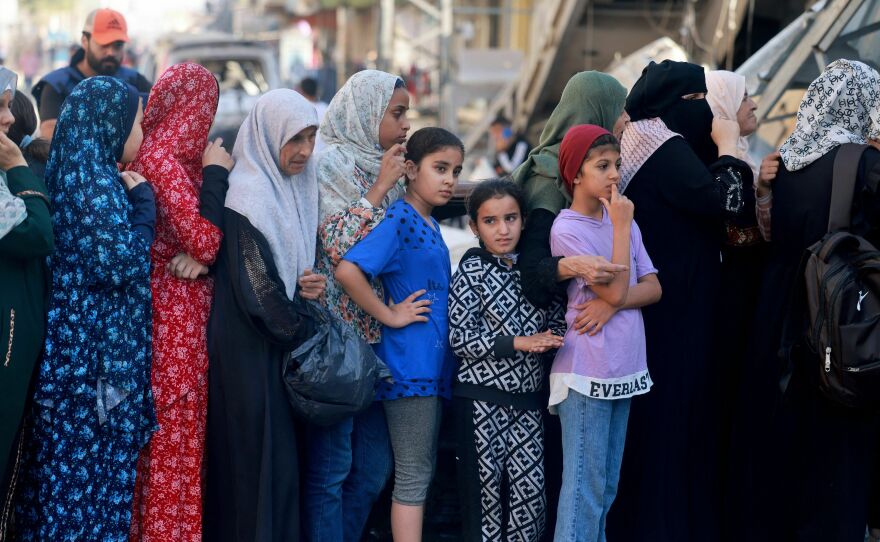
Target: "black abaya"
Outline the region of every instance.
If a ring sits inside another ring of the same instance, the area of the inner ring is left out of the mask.
[[[299,495],[297,445],[294,414],[287,400],[281,376],[281,366],[284,353],[293,349],[312,334],[312,321],[300,314],[298,304],[288,299],[266,239],[242,215],[225,208],[223,242],[216,266],[215,297],[208,328],[209,384],[206,460],[207,466],[204,520],[204,540],[214,542],[287,542],[299,540]]]
[[[745,361],[747,374],[737,406],[742,415],[735,437],[738,472],[733,476],[741,485],[730,539],[761,542],[770,541],[862,542],[875,463],[880,455],[877,439],[880,430],[879,415],[844,408],[823,397],[817,389],[818,360],[796,355],[793,378],[783,396],[778,385],[782,367],[779,355],[784,322],[792,303],[792,289],[804,250],[823,237],[827,230],[835,149],[804,168],[790,173],[783,166],[773,184],[772,235],[767,268],[762,285],[751,354]],[[880,196],[865,188],[869,175],[880,175],[880,152],[869,148],[860,160],[852,228],[878,246],[880,221]]]
[[[655,385],[648,394],[633,399],[618,496],[610,511],[607,530],[609,541],[702,542],[715,539],[718,527],[717,448],[713,386],[716,357],[713,347],[724,220],[755,212],[751,170],[743,161],[724,156],[707,168],[683,138],[675,137],[662,144],[636,173],[624,191],[635,205],[635,220],[641,229],[645,247],[656,267],[664,293],[659,303],[643,308],[648,364]]]

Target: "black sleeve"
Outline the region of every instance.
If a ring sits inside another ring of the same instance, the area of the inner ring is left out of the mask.
[[[550,233],[556,215],[545,209],[535,209],[528,217],[519,245],[519,255],[518,264],[521,274],[521,281],[524,294],[533,305],[539,308],[548,308],[557,295],[564,294],[566,283],[558,281],[558,265],[562,257],[553,257],[550,248]]]
[[[156,216],[156,211],[155,198],[151,186],[147,183],[141,183],[127,192],[128,198],[134,208],[131,217],[131,224],[132,230],[136,232],[146,240],[148,245],[152,244],[154,237],[154,231]]]
[[[229,171],[221,166],[215,165],[210,165],[202,169],[203,180],[200,192],[200,200],[199,211],[201,216],[209,221],[217,227],[222,229],[223,212],[226,193],[228,189],[228,179]]]
[[[229,250],[228,269],[239,304],[248,315],[256,329],[271,342],[287,350],[293,349],[314,333],[314,321],[300,298],[290,299],[287,295],[265,237],[242,216],[228,209],[223,221],[226,226],[225,234]]]
[[[44,84],[40,97],[39,113],[41,121],[44,121],[57,119],[64,99],[50,84]]]
[[[681,138],[676,137],[667,141],[651,156],[652,168],[662,173],[664,181],[663,189],[658,192],[673,207],[694,215],[717,219],[734,219],[747,213],[754,214],[754,192],[752,188],[752,175],[750,167],[744,162],[730,156],[722,156],[707,168],[697,157],[686,142]]]
[[[864,236],[876,246],[880,241],[880,185],[880,152],[868,148],[863,154],[860,162],[857,181],[856,194],[854,198],[851,222],[853,232]]]

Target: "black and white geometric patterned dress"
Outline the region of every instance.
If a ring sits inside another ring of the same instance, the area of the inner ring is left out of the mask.
[[[561,336],[565,333],[564,307],[561,302],[553,303],[550,309],[536,309],[522,294],[519,270],[483,249],[471,249],[464,256],[450,286],[449,303],[450,344],[460,362],[453,391],[453,408],[458,434],[458,470],[465,540],[484,541],[536,541],[542,536],[545,525],[546,499],[544,490],[542,409],[546,407],[546,396],[541,390],[546,368],[541,355],[515,351],[513,347],[514,337],[535,335],[549,329]]]

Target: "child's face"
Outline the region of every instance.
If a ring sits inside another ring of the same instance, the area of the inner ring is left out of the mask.
[[[523,226],[523,220],[520,207],[515,198],[509,195],[490,198],[481,204],[478,210],[476,222],[471,221],[470,225],[473,232],[482,242],[486,250],[492,254],[501,255],[513,252],[519,240]]]
[[[410,124],[406,114],[409,109],[409,96],[408,91],[404,88],[399,88],[394,90],[392,97],[380,123],[379,130],[379,142],[381,147],[386,151],[396,144],[405,144],[407,133],[410,128]]]
[[[424,156],[418,165],[411,161],[406,162],[406,175],[409,180],[408,191],[413,193],[426,203],[433,207],[444,205],[451,199],[457,181],[462,169],[463,157],[460,149],[453,147],[446,147]]]
[[[620,153],[613,147],[609,145],[596,148],[590,151],[589,155],[583,163],[574,183],[574,196],[582,195],[591,198],[605,198],[611,200],[611,186],[619,184]]]

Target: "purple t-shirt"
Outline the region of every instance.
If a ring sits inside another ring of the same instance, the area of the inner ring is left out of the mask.
[[[643,317],[640,309],[619,310],[595,336],[580,334],[572,327],[579,311],[574,307],[597,297],[583,278],[578,277],[570,281],[567,289],[568,303],[566,314],[567,329],[563,345],[558,351],[552,367],[550,405],[558,404],[567,397],[569,388],[595,399],[621,399],[645,393],[653,386],[647,367]],[[550,241],[553,256],[599,255],[611,261],[613,244],[613,226],[605,210],[600,221],[568,209],[560,211],[552,227]],[[633,221],[631,231],[630,286],[635,285],[640,277],[657,272],[644,248],[639,227]]]

